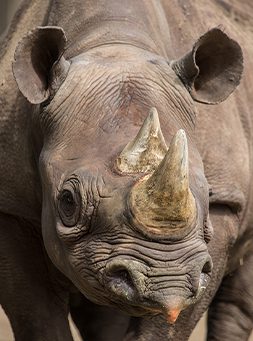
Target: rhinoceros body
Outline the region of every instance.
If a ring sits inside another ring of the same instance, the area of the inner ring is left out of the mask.
[[[201,316],[209,307],[208,340],[247,340],[253,327],[253,270],[252,133],[253,87],[252,6],[248,0],[242,5],[234,1],[141,1],[101,1],[35,1],[23,1],[2,44],[0,59],[0,213],[0,302],[10,320],[16,340],[72,340],[67,319],[69,310],[83,338],[90,340],[186,340]]]

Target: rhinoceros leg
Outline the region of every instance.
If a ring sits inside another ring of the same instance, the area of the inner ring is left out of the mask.
[[[210,341],[221,341],[219,340],[228,341],[244,341],[248,340],[253,327],[253,254],[244,259],[240,267],[230,275],[226,277],[223,281],[209,310],[208,327],[208,335],[207,339]]]
[[[121,341],[123,340],[128,328],[130,318],[121,312],[111,308],[97,305],[92,303],[88,300],[80,293],[75,294],[71,295],[70,304],[70,309],[71,315],[80,333],[84,340],[99,341]]]
[[[46,258],[44,249],[41,242],[41,236],[38,230],[26,222],[21,221],[17,218],[0,214],[0,303],[5,311],[10,321],[16,341],[68,341],[73,340],[71,334],[68,323],[67,292],[64,288],[65,283],[58,273]]]

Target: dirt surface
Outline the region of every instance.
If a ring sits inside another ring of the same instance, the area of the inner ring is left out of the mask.
[[[14,339],[13,334],[12,334],[9,322],[3,311],[0,306],[0,341],[13,341]],[[196,327],[189,341],[204,341],[206,333],[205,332],[205,327],[206,317],[204,316],[200,321]],[[76,329],[72,322],[70,323],[72,332],[74,339],[74,341],[81,341],[81,338],[80,338]],[[252,335],[249,341],[253,341],[253,332]]]
[[[0,305],[0,341],[14,341],[13,333],[12,333],[11,329],[10,324],[4,312]],[[70,324],[74,341],[80,341],[82,340],[79,335],[76,328],[75,327],[72,322],[71,320],[70,323]]]

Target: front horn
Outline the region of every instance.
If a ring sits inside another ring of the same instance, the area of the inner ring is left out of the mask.
[[[177,230],[191,223],[196,214],[196,210],[195,201],[189,186],[189,172],[188,149],[187,140],[185,132],[181,129],[176,134],[172,140],[170,147],[164,158],[154,173],[150,176],[145,177],[132,188],[129,199],[129,204],[134,218],[137,222],[156,233],[162,232]]]

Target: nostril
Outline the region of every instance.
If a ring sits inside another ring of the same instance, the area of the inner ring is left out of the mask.
[[[142,294],[145,287],[145,282],[144,284],[145,276],[143,272],[147,270],[138,262],[133,260],[121,259],[113,259],[106,264],[105,270],[103,273],[103,284],[107,290],[114,294],[119,298],[130,301],[136,299],[136,297]]]
[[[209,258],[204,264],[201,271],[199,279],[198,287],[197,291],[197,295],[195,296],[200,296],[200,295],[206,288],[210,280],[211,273],[213,265],[212,264],[211,258]]]
[[[110,289],[111,290],[118,295],[126,297],[129,297],[133,295],[135,291],[135,287],[131,272],[128,268],[121,264],[110,264],[107,269],[106,274],[106,280],[107,284]]]
[[[113,266],[106,273],[105,279],[107,288],[118,297],[120,297],[125,300],[130,300],[134,299],[136,291],[136,289],[132,278],[128,269],[124,268],[115,267]]]
[[[131,287],[135,286],[133,284],[133,283],[132,279],[128,271],[129,270],[124,269],[120,269],[111,273],[110,276],[120,281],[125,283]]]
[[[213,265],[212,264],[211,260],[207,260],[209,261],[206,261],[203,267],[201,272],[205,274],[210,274],[212,270]]]

